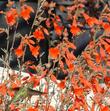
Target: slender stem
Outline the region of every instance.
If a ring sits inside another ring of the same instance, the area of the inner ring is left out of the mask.
[[[40,12],[41,8],[42,8],[43,4],[45,1],[46,0],[43,0],[42,4],[40,6],[41,1],[38,1],[38,5],[37,9],[34,20],[33,21],[30,31],[29,35],[28,35],[30,38],[32,31],[33,27],[34,29],[35,22],[39,12]],[[22,59],[22,64],[24,61],[25,54],[26,50],[26,46],[27,46],[25,43],[24,50],[24,51]],[[20,72],[22,69],[23,65],[21,65]],[[43,13],[42,12],[42,14],[43,14]]]
[[[16,25],[13,37],[12,44],[10,49],[9,60],[9,65],[10,63],[10,58],[12,54],[14,46],[14,45],[16,38],[16,33],[17,31],[16,30],[18,26],[19,22],[19,19],[16,24]]]

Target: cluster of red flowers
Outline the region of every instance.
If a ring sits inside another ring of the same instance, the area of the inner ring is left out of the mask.
[[[109,16],[105,16],[106,14],[106,8],[110,8],[106,6],[105,7],[100,16],[99,19],[95,17],[91,17],[88,12],[81,9],[85,7],[84,0],[78,4],[76,1],[72,6],[68,7],[58,6],[61,11],[68,10],[68,15],[67,19],[70,19],[71,23],[68,32],[66,27],[61,24],[61,20],[59,16],[54,14],[53,9],[57,7],[54,2],[48,3],[48,1],[45,1],[46,6],[44,5],[45,8],[48,9],[48,13],[53,17],[51,18],[45,18],[44,20],[47,27],[46,28],[41,25],[37,26],[37,28],[31,34],[20,37],[22,38],[19,47],[15,51],[17,58],[22,58],[25,53],[25,46],[29,46],[29,48],[33,56],[37,58],[39,54],[40,50],[39,41],[45,39],[45,35],[50,36],[50,29],[52,25],[56,35],[59,38],[63,37],[62,41],[61,41],[55,45],[49,47],[49,63],[45,64],[46,68],[44,68],[40,62],[37,66],[30,61],[23,64],[24,67],[30,67],[38,72],[36,75],[29,74],[29,76],[23,77],[20,75],[14,74],[10,75],[8,79],[0,83],[0,111],[2,111],[1,106],[7,108],[12,111],[19,111],[22,109],[28,111],[42,111],[40,110],[49,111],[53,111],[58,110],[50,104],[50,100],[49,95],[50,95],[49,88],[49,84],[54,83],[61,90],[58,95],[60,99],[61,107],[60,111],[74,111],[77,109],[78,111],[82,109],[85,111],[95,111],[97,104],[99,107],[100,111],[110,111],[110,103],[105,103],[107,102],[102,100],[108,97],[110,101],[109,91],[110,93],[110,75],[109,77],[110,71],[110,20]],[[23,19],[27,22],[31,17],[31,13],[35,12],[32,7],[25,4],[21,6],[20,12],[15,8],[11,8],[12,2],[8,3],[9,10],[5,12],[2,12],[2,14],[5,14],[6,21],[10,28],[18,23],[18,19]],[[68,36],[70,32],[74,37],[85,31],[78,26],[85,26],[85,24],[90,28],[90,32],[92,39],[82,54],[76,58],[73,54],[73,51],[77,48],[74,44],[69,41]],[[64,80],[58,81],[54,74],[54,67],[49,70],[51,64],[51,60],[55,66],[56,61],[59,64],[57,68],[62,70],[64,74],[67,74],[67,76]],[[91,98],[92,104],[90,107],[86,101],[86,95],[92,90],[95,96]],[[34,94],[39,96],[34,105],[27,102],[32,100],[30,99]],[[99,29],[103,29],[103,34],[98,38],[96,37],[97,33],[97,30],[101,30]],[[40,87],[42,78],[45,80],[44,89]],[[38,93],[36,90],[32,90],[37,87],[43,91]],[[107,18],[109,22],[104,22],[103,17]],[[101,82],[107,87],[101,87]],[[12,102],[8,104],[4,105],[6,101]],[[24,105],[21,99],[26,100]],[[82,17],[84,22],[78,20]],[[8,95],[9,100],[10,101],[6,100]],[[20,0],[20,2],[24,3],[23,0]],[[51,41],[49,37],[49,43]],[[35,41],[32,39],[34,37]],[[107,14],[108,15],[108,10]],[[110,11],[109,14],[110,16]]]

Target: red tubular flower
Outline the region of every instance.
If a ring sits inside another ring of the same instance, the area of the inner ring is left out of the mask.
[[[30,107],[26,110],[29,111],[38,111],[38,109],[33,107]]]
[[[39,53],[40,47],[38,46],[35,47],[31,45],[29,45],[30,49],[31,52],[34,57],[37,57]]]
[[[21,8],[21,12],[20,15],[23,19],[27,21],[30,17],[31,12],[35,13],[34,12],[34,11],[32,7],[25,5],[24,4]]]
[[[23,52],[23,47],[24,47],[22,43],[21,43],[17,49],[16,48],[15,53],[18,58],[23,56],[24,50]]]
[[[78,34],[80,31],[80,29],[76,26],[72,25],[70,31],[74,36]]]
[[[55,21],[54,25],[55,33],[60,36],[61,36],[63,28],[63,26],[59,26]]]
[[[34,33],[33,31],[33,34],[35,38],[40,40],[43,39],[44,39],[44,35],[41,29],[36,29]]]
[[[58,59],[56,58],[58,57],[60,52],[59,51],[57,48],[50,48],[49,51],[50,56],[54,59]]]
[[[6,21],[9,26],[13,26],[16,22],[18,15],[17,10],[12,8],[10,10],[6,12]]]

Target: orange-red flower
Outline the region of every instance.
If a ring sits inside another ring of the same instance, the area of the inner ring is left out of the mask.
[[[107,106],[105,106],[101,105],[101,111],[110,111],[110,108]]]
[[[39,40],[44,39],[44,35],[41,29],[36,29],[35,32],[33,32],[34,37]]]
[[[29,111],[38,111],[38,109],[33,107],[30,107],[26,110]]]
[[[24,51],[23,50],[23,45],[22,42],[16,50],[15,51],[15,55],[16,53],[17,57],[19,57],[23,56]]]
[[[17,10],[12,8],[10,10],[6,12],[6,21],[9,26],[13,26],[16,22],[18,15]]]
[[[110,34],[110,24],[106,23],[104,23],[102,24],[104,29],[106,33],[106,34]]]
[[[63,89],[65,88],[65,80],[62,81],[56,85],[60,88]]]
[[[23,5],[21,8],[21,12],[20,15],[23,19],[27,21],[30,17],[31,12],[33,12],[34,14],[34,12],[33,8],[27,5]]]
[[[97,19],[93,17],[91,17],[86,20],[86,21],[90,27],[94,26],[94,25],[99,23]]]
[[[59,26],[56,22],[54,22],[54,26],[55,32],[57,35],[61,36],[63,28],[63,26]]]
[[[35,47],[31,45],[29,45],[31,53],[32,53],[32,55],[36,57],[37,55],[38,57],[40,47],[38,46]]]
[[[16,108],[15,104],[11,103],[9,106],[11,111],[16,109]]]
[[[7,88],[5,84],[0,84],[0,94],[4,96],[5,96],[7,92]]]
[[[110,77],[106,76],[104,79],[106,85],[110,87]]]
[[[57,59],[59,55],[60,52],[58,48],[50,48],[49,51],[50,58],[51,56],[53,59]]]
[[[7,92],[10,97],[14,97],[14,93],[15,95],[14,91],[9,89]]]
[[[90,27],[92,27],[96,24],[97,24],[101,23],[96,19],[97,18],[91,17],[85,13],[83,13],[83,15],[87,23]]]
[[[76,26],[72,25],[70,31],[74,36],[78,34],[80,31],[80,29]]]

